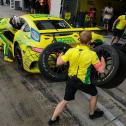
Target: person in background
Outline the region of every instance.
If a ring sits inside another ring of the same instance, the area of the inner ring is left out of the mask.
[[[88,10],[89,22],[89,26],[92,27],[93,27],[96,20],[96,8],[94,6],[90,6],[92,7]]]
[[[66,7],[64,14],[64,19],[68,22],[70,23],[71,15],[71,13],[69,7]]]
[[[90,17],[89,16],[87,11],[85,12],[84,25],[85,27],[89,26]]]
[[[57,61],[57,65],[62,65],[68,62],[69,62],[69,68],[68,73],[69,77],[67,83],[66,81],[66,85],[64,99],[58,103],[51,118],[48,122],[49,125],[52,125],[59,120],[59,115],[61,114],[68,103],[69,101],[74,100],[75,96],[77,90],[80,90],[90,95],[91,96],[89,102],[89,110],[90,110],[89,114],[89,118],[91,119],[95,119],[103,116],[104,112],[100,110],[96,109],[97,99],[97,90],[94,84],[91,83],[90,79],[91,65],[93,65],[96,70],[100,73],[104,73],[105,65],[105,61],[103,57],[101,57],[101,62],[99,59],[96,53],[90,49],[90,45],[92,37],[91,31],[82,31],[80,34],[80,45],[79,45],[76,47],[70,49],[64,54],[62,53],[58,56]]]
[[[103,17],[104,29],[109,30],[109,28],[110,22],[113,16],[113,9],[111,5],[111,3],[108,3],[106,7],[104,8],[103,13]]]
[[[24,6],[26,10],[26,11],[30,11],[30,3],[29,5],[30,1],[31,0],[24,0]]]
[[[12,28],[18,29],[21,25],[21,23],[19,17],[15,16],[13,16],[13,17],[9,19],[10,18],[4,18],[1,20],[0,21],[0,32],[1,32],[6,29],[10,30],[10,31],[14,29]],[[5,37],[1,34],[0,35],[0,39],[5,41],[2,41],[2,43],[4,46],[4,60],[8,62],[13,62],[13,60],[9,58],[9,45]]]
[[[5,5],[4,4],[3,0],[1,0],[1,5]]]
[[[122,36],[126,27],[126,13],[123,15],[121,15],[114,21],[112,29],[113,31],[113,36],[111,42],[111,44],[115,43],[119,43],[118,42]]]
[[[49,10],[49,4],[48,0],[45,0],[44,7],[44,14],[49,14],[50,13]]]
[[[10,0],[6,0],[6,4],[9,5],[10,4]]]
[[[34,13],[33,14],[35,13],[36,5],[36,0],[29,0],[30,4],[30,13]]]

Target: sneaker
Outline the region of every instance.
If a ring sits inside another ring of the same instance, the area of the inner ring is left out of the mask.
[[[11,62],[12,62],[14,61],[6,56],[4,56],[4,61]]]
[[[48,123],[49,125],[53,125],[55,123],[59,121],[59,116],[55,119],[57,120],[53,120],[49,119]]]
[[[104,112],[98,109],[96,110],[95,111],[93,115],[90,115],[89,113],[89,118],[92,119],[94,119],[99,118],[103,116]]]

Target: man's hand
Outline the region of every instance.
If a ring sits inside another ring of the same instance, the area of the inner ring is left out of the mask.
[[[94,65],[95,69],[100,73],[104,73],[105,67],[106,65],[104,57],[102,55],[101,60],[101,61]]]
[[[56,64],[58,65],[62,65],[66,63],[61,59],[61,55],[62,56],[65,54],[63,53],[65,52],[61,52],[58,57],[57,60]]]
[[[60,57],[65,54],[63,53],[65,52],[61,52],[58,57]]]
[[[104,69],[105,69],[106,63],[104,57],[102,55],[101,60],[102,64]]]

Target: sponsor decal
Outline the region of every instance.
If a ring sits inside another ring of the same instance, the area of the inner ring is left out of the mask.
[[[33,18],[40,18],[47,17],[51,17],[49,15],[45,14],[31,14],[30,16]]]
[[[31,29],[31,33],[30,31],[31,35],[30,35],[32,39],[38,42],[40,42],[40,33],[34,29],[32,28]]]
[[[57,43],[58,42],[61,42],[71,44],[72,43],[76,43],[76,41],[71,37],[68,37],[64,38],[56,38]]]

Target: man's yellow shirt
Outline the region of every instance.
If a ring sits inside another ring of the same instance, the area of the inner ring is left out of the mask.
[[[84,84],[88,84],[92,83],[90,81],[91,65],[93,65],[99,62],[99,59],[96,53],[97,52],[92,51],[88,46],[84,46],[80,45],[81,46],[78,46],[74,48],[69,49],[62,57],[61,55],[61,59],[65,62],[69,62],[69,66],[68,75],[71,76],[77,75],[77,76]]]
[[[126,26],[126,16],[124,15],[122,15],[118,17],[119,22],[117,23],[116,28],[120,30],[123,30]]]

